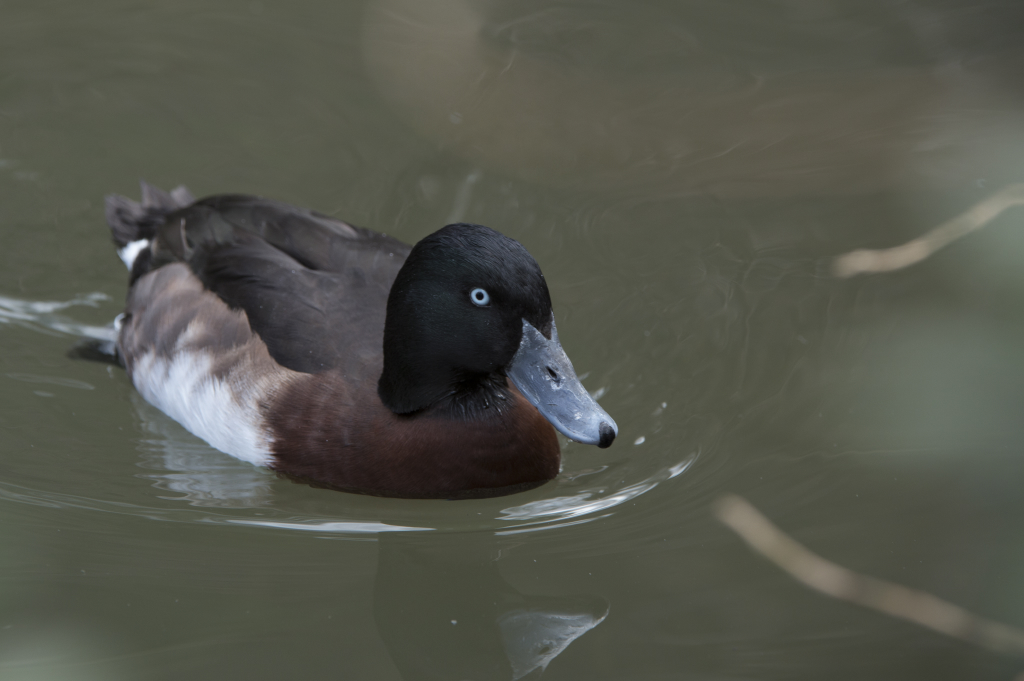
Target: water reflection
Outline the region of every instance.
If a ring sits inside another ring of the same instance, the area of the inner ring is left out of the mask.
[[[139,441],[140,466],[150,471],[141,476],[154,481],[154,487],[178,494],[170,498],[187,502],[190,506],[233,508],[253,508],[267,505],[272,499],[271,485],[275,477],[266,470],[222,454],[186,431],[132,391],[131,399],[143,427],[149,436]]]
[[[964,13],[923,3],[886,3],[867,13],[861,2],[759,2],[683,3],[559,6],[534,2],[475,3],[470,0],[372,0],[367,11],[363,38],[366,63],[380,91],[422,135],[478,166],[527,179],[565,186],[623,190],[628,185],[661,192],[738,197],[851,193],[909,186],[947,187],[989,176],[1012,160],[1006,150],[1024,148],[1024,129],[1006,104],[1019,94],[1012,78],[984,72],[986,52],[1010,51],[1003,44],[963,50]]]
[[[609,613],[608,603],[597,595],[545,596],[524,594],[507,582],[498,569],[499,546],[491,533],[448,534],[392,533],[379,535],[379,560],[374,591],[374,616],[379,633],[403,679],[407,681],[465,679],[477,681],[517,680],[542,670],[577,639],[603,622]]]

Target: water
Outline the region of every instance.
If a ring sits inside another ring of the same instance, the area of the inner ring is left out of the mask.
[[[1024,663],[807,590],[751,551],[709,512],[715,498],[740,493],[809,548],[844,566],[935,594],[986,617],[1023,627],[1023,454],[1024,209],[1012,209],[984,229],[907,271],[848,280],[831,277],[830,258],[851,249],[902,244],[1024,176],[1024,101],[1019,72],[1024,14],[1015,6],[947,2],[479,3],[449,0],[306,4],[256,3],[7,3],[0,11],[0,631],[0,679],[344,678],[349,679],[740,679],[849,678],[1012,679]],[[127,279],[103,225],[102,196],[113,191],[133,195],[138,177],[168,188],[184,182],[198,195],[242,190],[309,206],[412,242],[451,219],[486,223],[522,241],[546,271],[563,344],[583,379],[620,426],[620,437],[608,451],[564,442],[564,470],[555,482],[519,496],[463,502],[385,500],[310,489],[215,452],[138,398],[121,369],[67,356],[80,335],[100,336],[119,310]]]

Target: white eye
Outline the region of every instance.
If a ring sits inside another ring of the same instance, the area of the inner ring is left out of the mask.
[[[490,300],[489,294],[483,288],[475,288],[470,293],[471,302],[478,306],[485,306],[489,304]]]

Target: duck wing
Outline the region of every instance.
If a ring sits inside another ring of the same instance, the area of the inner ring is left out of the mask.
[[[222,195],[205,198],[168,212],[165,207],[162,221],[145,211],[135,234],[121,226],[120,234],[149,240],[149,247],[137,257],[132,267],[132,280],[171,262],[185,262],[207,290],[213,292],[231,308],[245,312],[252,330],[260,336],[274,360],[286,368],[310,374],[336,369],[353,378],[380,371],[386,302],[390,288],[411,247],[393,238],[288,204],[242,195]]]

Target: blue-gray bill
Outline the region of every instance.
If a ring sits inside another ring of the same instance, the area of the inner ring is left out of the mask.
[[[524,319],[520,346],[507,371],[507,375],[521,392],[559,432],[573,440],[603,448],[610,446],[617,435],[617,426],[612,418],[599,406],[582,385],[558,340],[557,331],[553,320],[550,340]]]

